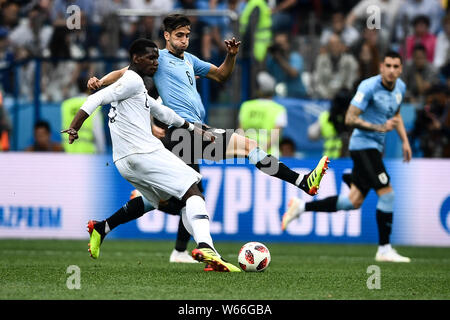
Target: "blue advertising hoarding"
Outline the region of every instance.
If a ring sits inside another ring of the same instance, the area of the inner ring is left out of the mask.
[[[250,164],[201,164],[207,208],[211,218],[211,230],[214,240],[339,243],[377,243],[378,239],[375,215],[377,195],[371,190],[361,209],[335,213],[309,212],[302,215],[300,219],[293,221],[284,233],[281,229],[281,218],[291,197],[298,196],[305,200],[320,199],[337,194],[345,194],[350,191],[341,178],[343,173],[352,169],[352,162],[348,159],[331,161],[329,170],[323,179],[318,197],[311,197],[290,184],[264,174]],[[9,153],[0,155],[0,165],[9,170],[1,170],[0,178],[0,238],[54,238],[87,239],[86,222],[90,219],[103,219],[111,215],[127,201],[133,188],[118,172],[109,156],[82,156],[46,154]],[[392,238],[393,244],[417,245],[450,246],[450,160],[415,160],[407,164],[400,160],[389,160],[385,161],[396,194]],[[154,211],[117,228],[107,237],[119,239],[175,239],[179,217]],[[308,173],[316,164],[317,160],[282,159],[287,165],[300,173]]]

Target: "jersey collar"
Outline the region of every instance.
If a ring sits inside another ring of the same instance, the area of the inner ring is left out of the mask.
[[[390,92],[393,92],[395,89],[397,84],[397,80],[396,80],[393,88],[391,89],[388,88],[383,84],[381,74],[380,77],[380,83],[382,87],[386,90]]]
[[[180,57],[176,55],[172,52],[167,49],[166,49],[168,53],[169,53],[173,56],[181,60],[184,60],[184,55],[183,58]]]

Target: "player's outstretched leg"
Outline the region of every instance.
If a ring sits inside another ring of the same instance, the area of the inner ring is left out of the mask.
[[[140,217],[145,213],[154,209],[152,206],[145,206],[141,196],[129,201],[111,216],[105,220],[102,221],[90,220],[87,225],[87,230],[90,235],[89,249],[88,250],[92,258],[97,259],[100,254],[100,247],[106,235],[120,224],[123,224]]]
[[[89,220],[88,224],[87,225],[87,230],[90,235],[90,241],[88,244],[88,250],[92,258],[96,259],[99,257],[100,251],[100,246],[106,234],[104,231],[104,221]]]
[[[288,167],[278,159],[268,154],[257,146],[255,141],[249,139],[244,137],[246,140],[242,142],[242,136],[235,134],[235,140],[230,141],[230,144],[235,143],[236,147],[234,152],[236,156],[241,155],[244,149],[246,155],[251,163],[255,165],[260,170],[268,175],[273,176],[290,183],[296,186],[308,194],[312,196],[317,194],[322,179],[328,168],[330,162],[327,156],[322,157],[315,169],[302,177],[297,173]]]
[[[209,216],[206,209],[205,201],[200,195],[198,188],[195,187],[189,195],[187,193],[186,208],[182,210],[182,216],[183,222],[186,228],[193,236],[197,244],[197,248],[192,251],[192,257],[196,260],[210,265],[216,272],[240,272],[241,270],[237,267],[223,259],[217,252],[214,247],[210,233]]]
[[[301,214],[307,211],[326,212],[335,212],[341,210],[351,210],[355,208],[348,196],[332,196],[316,201],[306,202],[301,199],[296,197],[292,198],[288,204],[287,210],[284,214],[282,220],[282,230],[286,230],[287,227],[290,222],[300,217]]]
[[[320,182],[328,169],[328,165],[330,162],[327,156],[323,156],[316,167],[311,172],[304,176],[298,187],[310,195],[316,195],[320,186]]]

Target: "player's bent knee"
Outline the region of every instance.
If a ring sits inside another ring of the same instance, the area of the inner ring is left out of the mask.
[[[355,201],[353,204],[353,209],[359,209],[362,205],[363,201]]]
[[[381,195],[380,195],[378,199],[377,206],[376,208],[381,211],[386,212],[393,212],[395,199],[395,195],[393,190],[389,192]]]
[[[361,207],[364,200],[364,198],[356,197],[350,197],[350,201],[353,207],[352,209],[359,209]]]
[[[349,195],[348,196],[354,208],[355,209],[359,209],[364,201],[365,197],[365,193],[364,195],[354,184],[352,184]]]
[[[174,197],[171,197],[169,200],[160,202],[158,208],[159,210],[172,215],[179,215],[182,209],[186,205],[185,202]]]
[[[197,183],[194,183],[187,191],[182,198],[182,201],[188,201],[186,200],[193,196],[198,196],[204,200],[204,196],[203,195],[200,191],[198,187]]]
[[[356,196],[350,194],[349,196],[349,200],[351,203],[353,207],[352,209],[359,209],[361,207],[364,200],[364,197]]]
[[[144,213],[148,212],[154,209],[153,205],[144,197],[142,195],[141,199],[142,198],[144,209]]]
[[[357,209],[348,196],[339,196],[337,201],[336,208],[338,210],[350,210]]]

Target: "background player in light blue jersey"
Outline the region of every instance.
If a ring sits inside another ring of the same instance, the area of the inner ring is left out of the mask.
[[[164,26],[164,37],[166,41],[166,48],[159,51],[158,69],[153,78],[154,83],[164,105],[169,107],[186,120],[202,125],[204,130],[210,130],[216,137],[214,149],[210,147],[211,141],[203,141],[199,151],[194,148],[194,136],[188,133],[191,139],[184,139],[185,135],[175,128],[166,128],[165,137],[161,140],[167,149],[174,151],[174,148],[188,150],[188,155],[174,153],[199,172],[197,159],[222,160],[226,158],[245,157],[259,169],[265,173],[283,180],[295,185],[310,195],[316,194],[323,176],[328,167],[329,160],[326,156],[322,158],[316,168],[308,174],[303,176],[293,171],[277,159],[258,147],[257,142],[237,133],[227,134],[226,130],[210,128],[204,124],[205,110],[199,94],[196,88],[196,76],[203,76],[218,82],[223,82],[227,80],[233,71],[240,43],[234,38],[224,41],[228,51],[224,62],[218,67],[210,63],[203,61],[186,51],[189,44],[190,28],[190,21],[185,15],[175,14],[166,17],[163,22]],[[144,198],[144,204],[125,204],[126,212],[112,225],[105,229],[110,231],[118,225],[140,216],[153,209]],[[99,80],[94,77],[89,80],[88,87],[95,90],[104,85],[108,85],[116,81],[124,74],[128,67],[114,71]],[[180,222],[176,248],[178,252],[186,248],[189,235]],[[165,203],[159,209],[168,213],[178,212],[183,206],[175,201],[170,203],[171,209],[167,211]],[[190,143],[187,147],[179,147],[181,143]],[[205,152],[213,149],[214,153]]]
[[[390,51],[386,53],[380,67],[380,74],[365,80],[361,82],[346,114],[346,125],[354,128],[349,145],[350,154],[354,165],[352,170],[350,191],[347,196],[333,196],[317,201],[306,203],[298,198],[292,199],[287,212],[283,215],[282,229],[284,230],[293,219],[298,218],[304,211],[333,212],[341,210],[351,210],[360,208],[367,194],[372,187],[378,195],[378,201],[376,209],[376,216],[379,235],[379,246],[375,257],[376,261],[403,262],[410,262],[410,258],[399,255],[391,246],[389,240],[392,228],[394,201],[394,192],[382,160],[382,154],[384,146],[386,132],[396,129],[402,142],[404,161],[410,162],[412,154],[403,121],[400,112],[400,106],[404,96],[406,88],[405,84],[399,77],[402,71],[402,59],[398,53]]]

